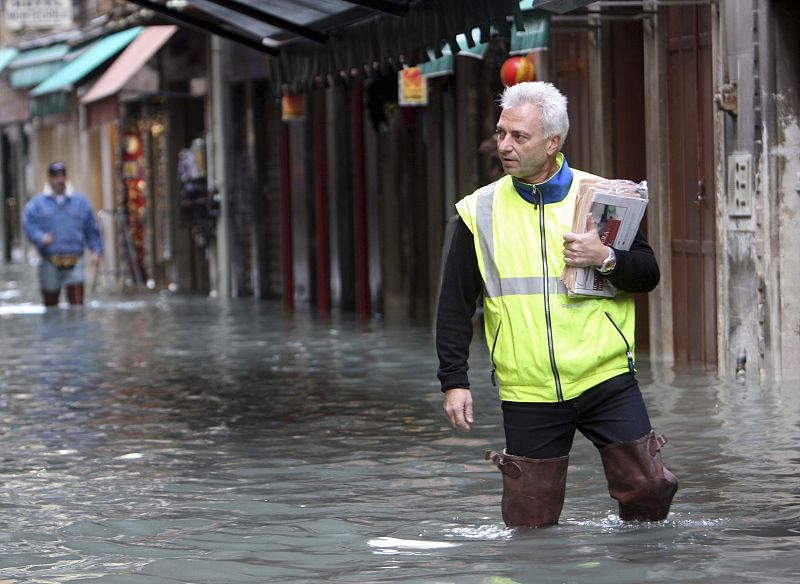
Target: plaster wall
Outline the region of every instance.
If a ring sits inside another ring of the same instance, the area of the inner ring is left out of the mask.
[[[798,268],[797,253],[800,248],[800,123],[798,119],[797,96],[796,89],[793,96],[779,95],[779,117],[778,122],[782,139],[773,152],[773,156],[777,174],[777,189],[780,223],[777,255],[780,266],[780,326],[777,331],[781,360],[782,378],[787,379],[800,379],[800,272]],[[787,97],[794,97],[794,108],[789,103]]]
[[[763,344],[760,322],[763,318],[762,282],[763,278],[763,235],[761,231],[764,208],[763,194],[757,190],[759,153],[755,144],[756,132],[754,110],[757,82],[754,78],[755,59],[752,3],[745,0],[734,0],[721,5],[722,83],[735,90],[737,101],[735,112],[720,110],[721,122],[724,129],[720,160],[722,180],[718,186],[721,233],[724,250],[722,273],[727,273],[727,279],[719,278],[721,319],[724,325],[720,335],[724,341],[720,347],[720,372],[724,375],[733,374],[738,356],[743,353],[747,356],[747,371],[754,375],[762,369]],[[742,157],[750,162],[750,172],[746,175],[752,195],[750,212],[742,212],[735,206],[733,169],[733,156]]]
[[[721,4],[723,61],[722,83],[734,86],[737,99],[736,112],[722,112],[723,142],[721,150],[722,176],[727,177],[718,192],[725,252],[721,271],[729,273],[728,281],[722,283],[720,311],[728,341],[721,351],[723,372],[732,371],[739,353],[744,350],[747,355],[747,374],[768,381],[800,378],[800,276],[796,256],[800,243],[800,94],[800,43],[796,31],[800,8],[790,0],[752,3],[747,0],[735,0]],[[750,159],[751,212],[737,212],[734,193],[734,157]]]

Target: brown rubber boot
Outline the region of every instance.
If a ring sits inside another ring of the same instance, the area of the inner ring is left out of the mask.
[[[657,436],[652,432],[635,441],[618,443],[599,448],[607,480],[610,495],[619,502],[619,516],[626,521],[661,521],[668,515],[672,499],[678,488],[678,480],[663,464],[660,452],[661,448],[667,441],[665,436]]]
[[[562,510],[565,496],[568,456],[548,459],[534,459],[486,450],[485,459],[490,460],[499,468],[503,475],[503,493],[501,506],[503,519],[508,527],[530,527],[535,528],[557,524]]]
[[[68,300],[71,305],[82,305],[84,296],[84,288],[83,284],[76,284],[67,286],[66,291]]]
[[[59,301],[60,290],[52,291],[44,291],[43,289],[42,293],[43,299],[43,303],[45,307],[50,307],[57,306]]]

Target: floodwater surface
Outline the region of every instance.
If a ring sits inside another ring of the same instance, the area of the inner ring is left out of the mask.
[[[0,267],[0,441],[0,583],[234,584],[239,583],[450,583],[465,584],[698,582],[728,584],[798,582],[800,541],[800,386],[718,381],[709,375],[680,375],[641,362],[640,378],[656,431],[670,436],[663,458],[681,482],[668,520],[654,524],[622,523],[607,492],[598,454],[583,437],[575,437],[561,525],[538,530],[506,530],[500,514],[501,475],[483,456],[483,450],[504,445],[499,403],[489,382],[486,350],[476,338],[472,362],[476,423],[471,433],[451,431],[442,412],[430,328],[332,317],[325,321],[305,313],[285,314],[279,303],[150,295],[125,300],[99,297],[80,310],[64,307],[44,312],[30,287],[30,267]]]

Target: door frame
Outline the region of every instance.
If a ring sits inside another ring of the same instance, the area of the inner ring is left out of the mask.
[[[675,332],[673,311],[671,230],[672,218],[669,199],[670,187],[668,156],[669,147],[667,131],[669,120],[665,97],[667,90],[667,21],[664,7],[646,21],[644,28],[645,96],[645,119],[647,142],[647,171],[650,199],[648,210],[648,238],[654,249],[661,271],[661,284],[649,295],[650,311],[650,355],[652,360],[664,363],[674,363],[676,357],[674,347]],[[725,197],[721,150],[724,146],[722,118],[716,108],[712,113],[712,132],[704,137],[712,143],[715,188],[707,193],[713,197],[717,212],[714,224],[716,287],[708,292],[714,295],[716,332],[716,365],[719,375],[724,365],[724,349],[727,337],[724,320],[720,310],[726,301],[727,268],[724,258],[726,252],[723,225],[718,216]],[[711,36],[710,59],[712,89],[721,86],[722,56],[720,40],[721,28],[719,8],[713,2],[710,7],[711,12],[710,31]]]

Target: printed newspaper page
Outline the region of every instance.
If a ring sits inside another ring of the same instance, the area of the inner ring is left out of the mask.
[[[648,201],[647,187],[645,182],[638,184],[625,180],[590,180],[582,182],[577,199],[572,229],[576,233],[585,233],[588,213],[592,214],[600,239],[605,245],[621,250],[629,250],[642,220]],[[612,284],[593,267],[579,268],[567,266],[562,274],[561,279],[567,288],[570,296],[576,295],[610,297],[615,296],[617,291]]]

